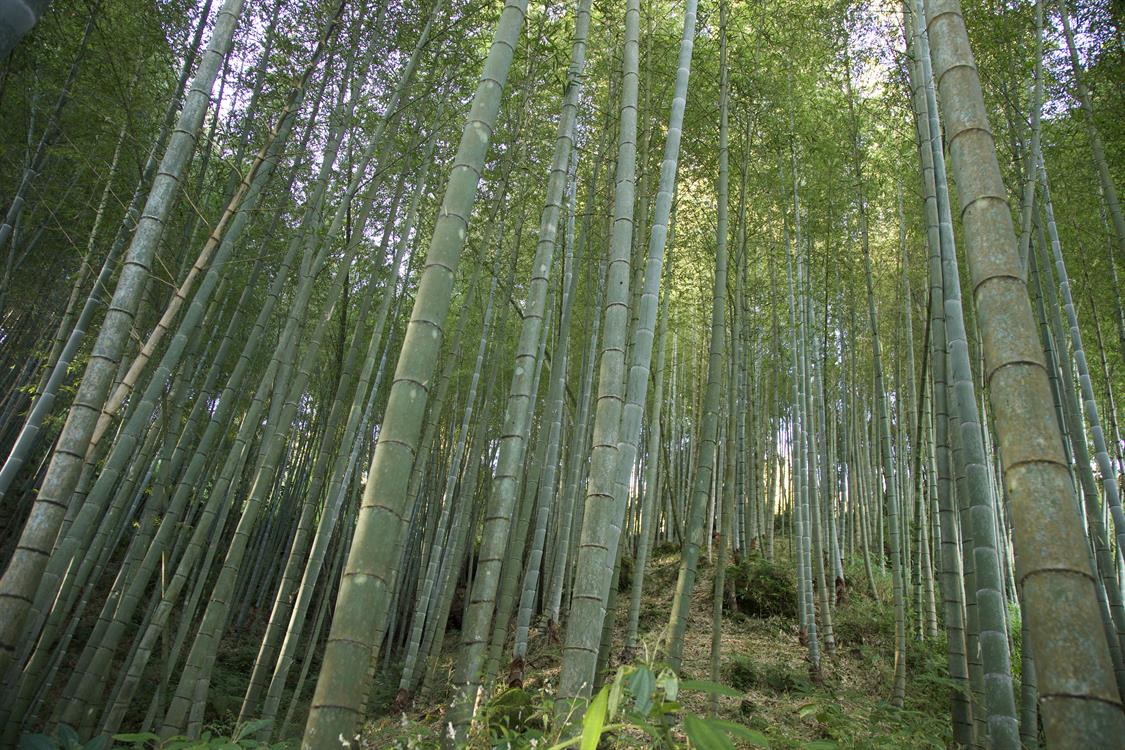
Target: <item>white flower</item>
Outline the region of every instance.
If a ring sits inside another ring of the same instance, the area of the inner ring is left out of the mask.
[[[450,740],[456,740],[456,734],[452,723],[450,721],[447,725],[447,734]]]

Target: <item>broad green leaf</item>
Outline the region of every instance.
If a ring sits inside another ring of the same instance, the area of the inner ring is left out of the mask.
[[[801,718],[805,718],[819,710],[819,705],[814,702],[808,702],[799,706],[797,710],[798,714]]]
[[[237,742],[247,737],[251,737],[271,724],[273,720],[267,719],[259,719],[243,723],[236,731],[232,739]]]
[[[678,677],[669,668],[661,671],[657,679],[657,685],[663,692],[667,700],[671,701],[675,701],[678,695],[680,684]]]
[[[108,750],[111,746],[111,737],[106,734],[101,734],[94,737],[88,741],[82,746],[82,750]]]
[[[20,737],[19,744],[19,750],[56,750],[59,746],[55,739],[43,734],[25,734]]]
[[[634,706],[637,712],[643,716],[647,716],[653,707],[652,698],[655,687],[655,678],[652,672],[647,667],[641,666],[631,676],[629,682],[629,689],[634,698]]]
[[[685,690],[698,691],[714,694],[732,697],[741,697],[745,694],[737,689],[708,680],[684,680],[680,682],[680,687]]]
[[[64,723],[60,723],[56,733],[61,747],[75,749],[80,748],[82,744],[76,731],[70,726]]]
[[[594,698],[587,710],[583,720],[583,726],[580,746],[580,750],[596,750],[604,726],[608,701],[608,687],[603,687]]]
[[[684,717],[684,729],[692,748],[699,750],[735,750],[734,745],[722,730],[708,721],[691,714]]]
[[[617,714],[623,692],[625,671],[624,665],[618,670],[611,687],[608,699],[608,717],[612,720]]]
[[[194,746],[196,743],[188,738],[181,736],[176,736],[167,741],[160,746],[160,750],[185,750]]]
[[[126,733],[113,735],[113,740],[118,743],[125,744],[144,744],[150,742],[158,742],[160,738],[157,734],[149,732],[143,732],[139,733]]]
[[[770,749],[770,744],[768,738],[759,732],[732,721],[717,719],[711,719],[710,723],[721,728],[728,733],[738,738],[746,741],[757,747]]]

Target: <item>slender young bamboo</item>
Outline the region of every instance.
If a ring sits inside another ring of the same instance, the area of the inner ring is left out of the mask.
[[[728,227],[727,194],[728,173],[726,141],[726,117],[720,116],[720,142],[715,267],[705,396],[702,404],[699,455],[691,501],[689,519],[685,527],[685,542],[672,606],[661,649],[671,667],[678,671],[682,663],[683,642],[691,599],[696,579],[700,548],[704,544],[705,519],[712,482],[716,481],[718,437],[722,395],[721,391],[725,368],[728,259]]]
[[[639,293],[625,401],[619,438],[614,497],[620,528],[626,506],[629,482],[633,476],[650,373],[663,267],[675,190],[677,169],[696,28],[696,0],[690,0],[685,4],[683,29],[680,41],[677,74],[670,113],[642,288]],[[655,420],[650,420],[650,429],[658,432],[659,406],[655,406]],[[643,578],[643,567],[634,567],[634,579]],[[646,545],[647,531],[642,531],[641,545]],[[655,463],[655,451],[648,460]]]
[[[937,480],[931,484],[939,510],[941,584],[944,622],[947,635],[947,662],[950,675],[961,687],[951,691],[954,736],[961,745],[968,746],[972,743],[973,722],[971,702],[967,699],[968,679],[960,555],[955,551],[957,543],[951,480],[949,431],[946,378],[946,343],[941,255],[942,244],[952,242],[952,226],[942,218],[946,212],[939,208],[938,169],[942,176],[942,193],[947,195],[944,177],[944,157],[939,137],[933,130],[937,125],[937,112],[930,106],[936,102],[929,62],[928,40],[921,21],[924,17],[921,6],[913,0],[904,3],[914,61],[911,71],[921,164],[929,257],[929,317],[933,384],[933,462]]]
[[[733,515],[733,504],[735,500],[734,473],[736,461],[731,451],[727,451],[725,457],[726,474],[715,494],[717,502],[722,502],[717,551],[713,581],[711,637],[710,648],[710,679],[719,682],[722,644],[722,623],[727,557],[727,549],[731,542]],[[717,194],[717,221],[720,245],[725,247],[729,213],[729,90],[727,31],[728,10],[726,0],[720,0],[719,9],[720,78],[719,99],[719,178]],[[736,390],[728,373],[727,423],[726,444],[731,447],[736,430]],[[717,715],[719,707],[719,696],[714,694],[711,701],[711,713]],[[738,349],[732,346],[733,351],[723,369],[734,366],[733,355]],[[735,312],[734,336],[737,336],[737,322],[740,316]],[[734,305],[740,305],[742,300],[735,298]]]
[[[560,506],[561,524],[558,530],[558,547],[553,564],[546,605],[549,637],[557,641],[559,637],[563,595],[570,566],[573,531],[580,526],[578,495],[583,479],[584,462],[578,458],[589,451],[590,412],[597,354],[600,338],[602,317],[599,313],[604,286],[601,282],[605,276],[604,256],[595,275],[595,303],[590,315],[593,319],[583,360],[577,407],[568,448],[569,459],[566,475],[560,490],[561,500]]]
[[[556,716],[565,717],[582,713],[571,708],[592,694],[608,598],[616,559],[620,517],[614,503],[614,484],[621,414],[625,398],[625,353],[629,315],[630,254],[634,224],[639,47],[640,0],[626,0],[617,164],[613,206],[613,220],[606,281],[602,346],[586,494],[576,558],[570,612],[565,632]]]
[[[577,151],[572,151],[570,168],[566,242],[563,264],[564,272],[560,282],[562,290],[558,323],[557,343],[553,350],[550,388],[547,409],[544,417],[548,424],[547,446],[538,493],[538,505],[534,532],[521,586],[512,663],[509,672],[509,684],[522,684],[522,675],[527,652],[529,631],[539,587],[541,570],[543,566],[548,520],[554,509],[561,449],[566,383],[569,361],[570,323],[578,276],[574,271],[574,211],[576,196],[574,179],[577,169]],[[587,5],[579,5],[579,13],[590,11]]]
[[[659,471],[661,463],[659,459],[662,436],[661,420],[664,400],[666,343],[669,324],[670,293],[665,291],[661,309],[653,370],[654,388],[648,430],[640,534],[631,585],[629,613],[623,653],[623,660],[632,656],[635,650],[646,568],[651,548],[651,539],[658,511],[656,504],[660,495],[660,484],[662,479],[667,482],[667,464],[664,472]],[[674,244],[674,217],[669,228],[668,245]]]
[[[588,4],[577,7],[571,59],[539,230],[510,387],[494,477],[482,532],[480,553],[463,631],[463,645],[455,678],[458,694],[453,723],[459,738],[463,737],[472,714],[494,613],[498,624],[506,629],[509,612],[501,605],[497,614],[497,594],[501,587],[502,567],[518,492],[519,476],[530,434],[537,378],[542,360],[541,339],[545,342],[544,320],[549,284],[577,119],[590,17]],[[522,555],[526,526],[521,525],[522,534],[516,534],[518,555]],[[508,569],[507,576],[512,588],[519,579],[516,570]]]
[[[863,252],[869,322],[872,336],[872,360],[874,372],[877,421],[883,482],[882,499],[888,523],[892,572],[896,640],[895,638],[894,681],[892,691],[892,702],[897,706],[901,706],[904,700],[906,683],[906,643],[905,598],[901,547],[900,524],[891,441],[890,420],[886,389],[884,385],[872,275],[869,244],[862,189],[860,187],[860,229]],[[858,169],[857,157],[857,181],[861,185],[862,178]]]

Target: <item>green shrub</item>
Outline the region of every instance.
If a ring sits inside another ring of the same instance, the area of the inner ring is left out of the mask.
[[[741,690],[760,689],[780,693],[807,692],[813,687],[799,671],[781,663],[758,662],[746,655],[736,655],[724,668],[725,678],[728,683]]]
[[[845,559],[844,564],[844,571],[849,599],[853,597],[871,600],[870,583],[867,576],[866,567],[861,553],[857,553]],[[872,553],[870,559],[873,576],[880,597],[885,601],[890,601],[893,594],[889,571],[880,572],[876,556]]]
[[[794,572],[788,568],[777,565],[757,555],[751,555],[736,565],[728,566],[727,579],[734,592],[738,612],[751,617],[763,618],[776,616],[790,618],[795,618],[797,614],[796,601],[796,581]]]
[[[538,707],[532,694],[521,688],[510,688],[501,692],[489,702],[486,713],[488,720],[489,728],[496,733],[501,729],[510,732],[523,732],[527,730],[535,717]]]
[[[839,607],[835,610],[834,633],[838,645],[851,647],[893,645],[894,637],[894,617],[892,608],[884,604],[879,604],[866,597],[857,597],[849,600],[847,604]]]

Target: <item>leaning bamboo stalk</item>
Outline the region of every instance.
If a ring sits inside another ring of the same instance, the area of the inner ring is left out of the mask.
[[[946,117],[946,134],[957,187],[986,369],[984,373],[996,426],[997,447],[1002,458],[1005,482],[1012,504],[1015,545],[1023,569],[1020,576],[1037,670],[1044,728],[1048,744],[1060,748],[1085,748],[1097,745],[1108,737],[1125,737],[1125,718],[1115,684],[1109,650],[1099,616],[1093,575],[1085,549],[1083,530],[1062,451],[1058,425],[1051,410],[1048,380],[1019,261],[1014,231],[978,76],[958,0],[929,0],[926,4],[927,30],[934,60],[935,77]]]

